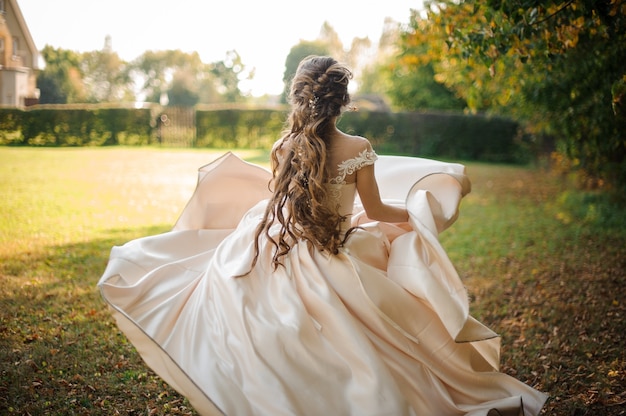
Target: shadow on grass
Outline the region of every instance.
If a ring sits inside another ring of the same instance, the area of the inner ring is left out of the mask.
[[[110,230],[102,238],[60,246],[53,246],[0,258],[0,414],[62,414],[66,415],[153,414],[195,414],[186,400],[165,384],[146,367],[113,321],[96,287],[97,282],[106,265],[111,247],[135,238],[169,231],[170,225],[144,228]],[[486,291],[472,293],[479,301],[472,305],[479,318],[502,334],[503,353],[502,370],[550,394],[545,414],[592,415],[620,415],[626,410],[626,364],[623,353],[626,342],[626,286],[624,282],[626,266],[626,251],[623,240],[590,233],[573,241],[563,241],[563,250],[552,253],[554,260],[531,273],[521,274],[527,265],[507,265],[511,272],[494,278],[498,281]],[[471,262],[471,254],[460,260]]]
[[[95,286],[106,265],[111,247],[137,237],[167,231],[170,226],[112,230],[103,238],[81,243],[49,247],[37,251],[20,253],[0,259],[0,414],[88,414],[93,415],[162,413],[177,414],[193,414],[187,402],[152,373],[141,361],[133,348],[117,328]]]

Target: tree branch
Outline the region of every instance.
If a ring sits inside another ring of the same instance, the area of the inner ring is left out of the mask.
[[[549,20],[559,13],[561,12],[572,4],[576,0],[569,0],[569,1],[556,11],[548,16],[542,19],[535,22],[536,23],[531,24],[531,26],[538,25],[545,22]]]

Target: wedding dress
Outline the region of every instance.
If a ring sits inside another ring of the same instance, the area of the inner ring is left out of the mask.
[[[273,246],[262,237],[258,262],[246,277],[233,277],[248,272],[254,253],[255,230],[262,216],[269,193],[270,172],[228,153],[200,169],[197,188],[171,232],[142,238],[112,249],[110,261],[98,285],[118,324],[148,365],[175,389],[188,398],[196,410],[202,415],[493,415],[538,415],[547,396],[498,370],[500,341],[496,334],[469,315],[466,290],[438,240],[438,234],[455,222],[461,198],[471,190],[463,165],[409,157],[378,156],[368,151],[345,161],[337,167],[338,174],[329,185],[342,210],[352,214],[348,226],[360,225],[337,255],[329,255],[302,241],[294,246],[275,271],[271,263]],[[407,206],[410,218],[408,224],[390,224],[367,219],[353,183],[345,183],[345,175],[374,162],[383,202]]]

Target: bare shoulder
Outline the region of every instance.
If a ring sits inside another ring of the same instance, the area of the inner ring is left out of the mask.
[[[371,151],[372,147],[368,139],[362,136],[350,135],[342,132],[341,135],[342,146],[344,146],[349,149],[351,153],[357,154],[366,151]]]

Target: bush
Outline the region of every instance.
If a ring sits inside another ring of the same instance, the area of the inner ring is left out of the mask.
[[[23,111],[13,108],[0,108],[0,144],[5,145],[9,145],[19,143],[21,140],[21,128],[23,123],[22,114],[23,116]]]
[[[196,147],[227,148],[240,148],[263,149],[271,148],[272,144],[280,137],[284,124],[286,112],[272,109],[219,109],[215,110],[196,110]]]
[[[531,155],[518,138],[519,126],[516,122],[504,118],[479,115],[468,115],[456,113],[394,113],[361,112],[357,113],[346,113],[340,121],[340,126],[348,132],[368,137],[380,152],[413,155],[425,157],[443,157],[451,159],[514,163],[528,162]]]
[[[11,145],[50,146],[82,146],[89,145],[93,146],[125,144],[148,144],[152,129],[150,125],[151,115],[150,109],[110,108],[87,107],[49,108],[41,107],[26,110],[10,109],[0,109],[0,144]]]
[[[287,116],[287,109],[211,108],[189,108],[179,113],[173,108],[110,108],[99,106],[40,106],[28,110],[0,109],[0,145],[61,146],[143,145],[151,143],[154,136],[161,145],[221,148],[268,149],[281,136]],[[520,139],[518,123],[505,118],[455,113],[398,113],[364,111],[344,113],[339,121],[339,127],[348,133],[368,137],[379,153],[412,155],[424,157],[511,163],[528,162],[535,152]],[[172,116],[159,129],[155,120],[160,113]],[[179,140],[184,134],[187,140]]]

